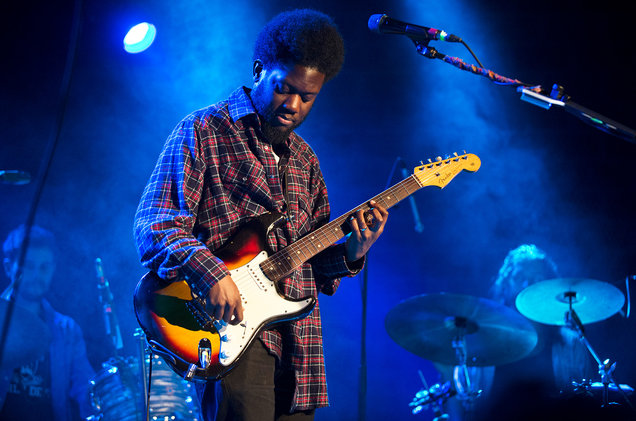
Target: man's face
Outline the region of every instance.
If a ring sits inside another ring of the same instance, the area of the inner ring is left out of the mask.
[[[46,247],[31,246],[27,251],[24,263],[19,290],[19,297],[26,300],[33,301],[39,301],[48,292],[55,268],[55,264],[53,251]],[[18,262],[5,261],[5,269],[9,277],[14,281],[18,268]]]
[[[257,61],[254,67],[254,86],[251,94],[251,98],[255,108],[263,121],[265,134],[273,144],[283,140],[304,121],[312,107],[316,98],[324,83],[325,75],[316,69],[298,65],[274,65],[266,69]]]

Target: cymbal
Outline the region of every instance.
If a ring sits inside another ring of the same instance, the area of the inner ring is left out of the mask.
[[[606,319],[618,312],[623,306],[625,299],[623,293],[617,288],[610,284],[597,280],[577,278],[557,278],[536,283],[528,287],[519,293],[516,299],[517,309],[525,316],[532,320],[545,324],[562,326],[566,324],[565,315],[569,308],[569,299],[572,298],[572,306],[583,324],[588,324]]]
[[[470,366],[484,366],[499,365],[514,362],[527,356],[537,344],[537,334],[531,323],[513,309],[488,299],[458,294],[438,293],[440,294],[424,294],[406,299],[390,310],[385,319],[385,326],[388,333],[394,341],[407,350],[419,356],[432,361],[449,365],[457,365],[456,352],[452,345],[457,336],[463,332],[466,345],[466,363]]]
[[[1,362],[2,368],[16,368],[31,361],[35,360],[49,350],[49,344],[51,335],[46,323],[33,313],[17,304],[15,304],[13,310]],[[0,299],[0,332],[2,331],[8,307],[8,301],[4,299]]]

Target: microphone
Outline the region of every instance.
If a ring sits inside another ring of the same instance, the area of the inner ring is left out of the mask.
[[[411,24],[390,18],[385,14],[373,14],[368,21],[368,28],[373,32],[384,34],[393,34],[406,35],[414,41],[427,41],[436,40],[450,42],[462,42],[461,38],[452,34],[448,34],[444,31],[433,28]]]
[[[416,232],[423,233],[424,227],[421,221],[414,197],[411,194],[409,197],[410,206],[412,211],[415,224],[414,228]],[[405,179],[409,176],[408,170],[403,160],[400,157],[400,161],[402,165],[402,174]]]
[[[106,333],[111,338],[115,351],[121,350],[123,348],[123,344],[118,321],[116,315],[113,311],[113,297],[109,287],[109,282],[105,279],[101,258],[96,258],[95,263],[96,273],[98,281],[98,289],[100,293],[99,300],[103,308]]]
[[[0,170],[0,183],[7,184],[18,185],[22,185],[30,183],[31,179],[30,173],[24,171],[12,170]]]

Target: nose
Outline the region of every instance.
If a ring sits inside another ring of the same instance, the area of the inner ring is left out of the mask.
[[[287,98],[284,103],[284,106],[287,111],[294,114],[298,112],[300,107],[301,99],[300,95],[298,94],[292,94],[287,97]]]

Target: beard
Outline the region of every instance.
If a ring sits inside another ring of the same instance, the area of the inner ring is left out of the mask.
[[[282,144],[288,139],[290,134],[294,129],[296,127],[277,127],[273,126],[263,117],[261,120],[261,126],[264,137],[274,146]]]
[[[277,119],[277,114],[286,114],[277,112],[271,105],[271,94],[269,95],[265,91],[263,82],[251,90],[250,97],[255,109],[260,118],[262,131],[265,138],[273,145],[278,145],[285,142],[288,138],[292,131],[299,127],[302,121],[297,122],[291,126],[281,126]]]

